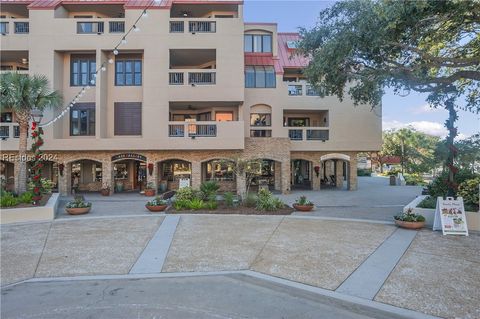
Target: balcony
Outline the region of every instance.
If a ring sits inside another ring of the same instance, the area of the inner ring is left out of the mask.
[[[304,81],[299,81],[301,82],[284,82],[287,86],[287,91],[289,96],[307,96],[318,97],[319,95],[311,85]]]
[[[172,85],[193,85],[191,86],[200,85],[216,85],[216,72],[209,70],[191,69],[193,70],[188,70],[180,72],[171,72],[175,70],[170,70],[169,75],[169,84]],[[185,79],[189,80],[186,83]]]
[[[88,21],[90,22],[77,22],[77,34],[103,34],[104,32],[104,22],[100,22],[96,21],[97,22],[92,22]]]
[[[169,124],[169,137],[188,137],[192,138],[199,137],[217,137],[217,122],[212,122],[207,124],[203,123],[179,122],[169,122],[175,124]]]
[[[0,22],[0,33],[1,35],[16,34],[29,34],[29,20],[27,19],[7,19]]]
[[[1,123],[0,128],[0,139],[5,140],[9,138],[19,138],[20,134],[20,132],[18,124],[8,123]]]

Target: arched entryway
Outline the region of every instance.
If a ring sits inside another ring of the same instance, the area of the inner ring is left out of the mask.
[[[118,193],[125,192],[143,192],[147,184],[147,166],[146,162],[147,160],[145,156],[138,154],[126,153],[128,154],[119,154],[112,157],[112,167],[114,191]]]
[[[167,159],[169,160],[164,160],[158,163],[158,172],[159,176],[158,179],[160,181],[159,186],[159,192],[162,192],[179,189],[182,186],[191,186],[192,174],[192,166],[191,162],[179,159]]]
[[[220,187],[219,190],[221,192],[236,192],[236,179],[234,167],[235,163],[231,160],[217,159],[212,159],[202,163],[202,182],[209,181],[213,181],[217,182]]]
[[[346,190],[350,189],[350,156],[344,154],[338,153],[333,153],[322,156],[320,159],[322,163],[322,169],[320,173],[321,183],[321,189],[333,189]]]
[[[13,192],[15,189],[15,184],[14,163],[2,160],[1,162],[0,160],[0,176],[1,188],[5,190]]]
[[[76,193],[81,192],[97,192],[101,190],[102,186],[102,180],[103,174],[102,167],[102,163],[98,161],[87,159],[82,159],[73,161],[69,164],[70,170],[70,187],[72,191]]]
[[[292,159],[291,162],[291,190],[308,190],[312,189],[313,185],[313,166],[311,161],[300,159]]]
[[[281,163],[271,159],[258,159],[259,162],[253,170],[254,176],[252,179],[250,189],[253,191],[257,191],[262,188],[266,188],[271,191],[275,190],[277,191],[281,191],[281,185],[282,181],[281,176]]]

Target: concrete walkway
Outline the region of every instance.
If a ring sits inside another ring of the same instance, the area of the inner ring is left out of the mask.
[[[178,215],[165,217],[151,215],[144,217],[59,219],[51,223],[2,226],[2,315],[9,317],[27,317],[34,312],[40,318],[59,318],[70,312],[73,318],[100,312],[106,317],[127,317],[133,313],[140,315],[162,314],[166,317],[184,317],[213,318],[251,316],[277,318],[275,310],[255,302],[262,299],[278,302],[278,288],[266,289],[262,280],[298,289],[302,292],[287,291],[282,297],[290,307],[286,317],[312,317],[324,310],[327,317],[360,318],[364,315],[376,318],[427,318],[421,313],[443,317],[478,318],[480,314],[477,305],[480,288],[480,235],[475,233],[467,237],[444,237],[428,230],[418,232],[401,230],[388,223],[373,223],[366,221],[329,220],[305,216],[246,216]],[[309,292],[335,299],[329,301],[325,299],[308,306],[312,298],[304,294]],[[249,276],[235,283],[225,272]],[[39,312],[38,301],[45,295],[52,295],[45,299],[45,312]],[[218,275],[209,278],[195,286],[196,278],[208,274]],[[144,296],[144,304],[132,297],[132,303],[121,297]],[[232,303],[251,305],[252,309],[243,306],[237,313]],[[437,280],[451,277],[451,269],[457,269],[454,280]],[[176,293],[164,287],[184,287]],[[241,288],[243,282],[249,282],[255,285]],[[188,280],[177,279],[184,276],[195,277]],[[376,310],[361,309],[361,304]],[[22,298],[27,306],[19,308]],[[181,309],[173,300],[181,300]],[[287,300],[295,295],[296,303]],[[162,307],[154,308],[159,299]],[[193,309],[191,315],[182,309]],[[209,306],[204,309],[201,299]],[[164,280],[175,276],[177,280]],[[409,312],[401,308],[422,312]],[[150,277],[161,278],[161,282]]]

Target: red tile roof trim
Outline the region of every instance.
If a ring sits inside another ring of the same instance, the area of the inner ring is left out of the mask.
[[[155,4],[153,0],[76,0],[72,1],[64,0],[0,0],[0,3],[17,4],[29,4],[28,8],[37,10],[48,9],[54,9],[61,5],[66,4],[123,4],[125,8],[134,9],[143,9],[148,6],[152,9],[169,9],[174,3],[185,4],[243,4],[243,0],[162,0]]]

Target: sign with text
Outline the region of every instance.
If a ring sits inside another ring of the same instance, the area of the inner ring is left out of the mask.
[[[190,185],[190,179],[188,178],[180,178],[179,181],[179,189],[186,188],[184,187],[189,187]]]
[[[445,199],[438,196],[434,220],[433,230],[442,230],[443,235],[453,234],[456,235],[463,235],[468,236],[468,231],[466,217],[463,200],[460,196],[456,199],[449,197]]]
[[[120,154],[112,156],[112,159],[111,157],[112,162],[115,161],[127,159],[132,159],[141,161],[146,162],[146,157],[142,155],[134,153],[122,153],[124,154]]]

